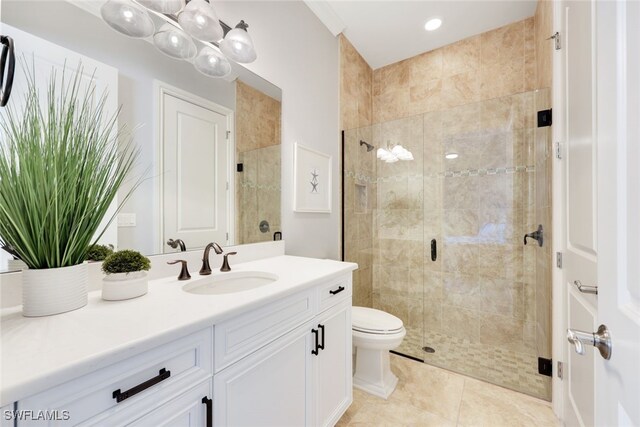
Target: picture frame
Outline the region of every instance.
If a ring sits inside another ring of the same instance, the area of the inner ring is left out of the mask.
[[[294,212],[313,213],[331,213],[332,191],[332,156],[295,143],[294,150]]]

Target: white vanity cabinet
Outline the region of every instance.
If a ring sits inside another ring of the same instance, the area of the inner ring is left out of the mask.
[[[68,418],[59,417],[49,421],[24,419],[17,421],[17,426],[146,426],[323,426],[334,425],[351,403],[352,352],[351,343],[351,277],[350,273],[284,297],[268,301],[234,317],[98,370],[18,401],[17,410],[59,414],[68,413]]]
[[[321,426],[334,425],[352,402],[351,287],[351,276],[344,276],[337,280],[325,283],[312,290],[280,302],[280,311],[273,311],[273,306],[267,306],[269,317],[283,320],[277,328],[281,331],[287,329],[284,325],[289,324],[289,332],[214,375],[214,426]],[[216,343],[227,340],[231,330],[252,342],[255,331],[260,328],[267,334],[272,334],[272,326],[257,326],[255,320],[263,317],[263,313],[250,313],[238,319],[232,319],[220,327],[226,331],[219,335],[216,326]],[[302,323],[290,321],[303,313],[309,313],[305,307],[311,307],[312,318]],[[245,325],[252,325],[251,333],[244,331]],[[253,322],[246,319],[256,316]]]

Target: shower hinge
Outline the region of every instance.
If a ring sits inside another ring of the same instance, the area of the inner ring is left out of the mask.
[[[537,112],[537,127],[547,127],[552,125],[552,109],[548,109],[546,110],[542,110]]]
[[[559,32],[555,32],[552,36],[547,39],[548,40],[552,39],[554,40],[554,44],[555,50],[560,50],[561,48],[561,38]]]
[[[557,252],[556,255],[556,264],[557,268],[562,269],[562,254],[561,252]]]
[[[561,143],[560,142],[556,142],[555,145],[555,157],[558,159],[562,159]]]
[[[538,373],[542,375],[548,376],[552,376],[552,359],[545,359],[547,358],[538,357]]]
[[[561,379],[563,379],[563,363],[560,361],[558,361],[557,364],[557,377]]]
[[[226,133],[226,139],[229,140],[230,135],[231,131],[227,130]]]

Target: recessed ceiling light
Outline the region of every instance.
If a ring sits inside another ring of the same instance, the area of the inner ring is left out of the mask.
[[[446,153],[445,156],[446,159],[450,159],[450,160],[458,158],[458,153],[452,152],[448,153]]]
[[[442,20],[439,18],[433,18],[429,20],[425,23],[424,27],[426,31],[433,31],[439,28],[442,24]]]

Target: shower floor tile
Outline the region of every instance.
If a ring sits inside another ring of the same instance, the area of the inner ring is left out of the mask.
[[[551,378],[538,374],[537,356],[525,353],[487,347],[480,344],[438,333],[430,333],[423,337],[422,330],[415,328],[407,328],[407,334],[400,347],[396,349],[397,352],[424,360],[428,364],[446,369],[518,391],[542,399],[551,400]],[[435,349],[435,353],[427,353],[421,349],[425,345]]]

